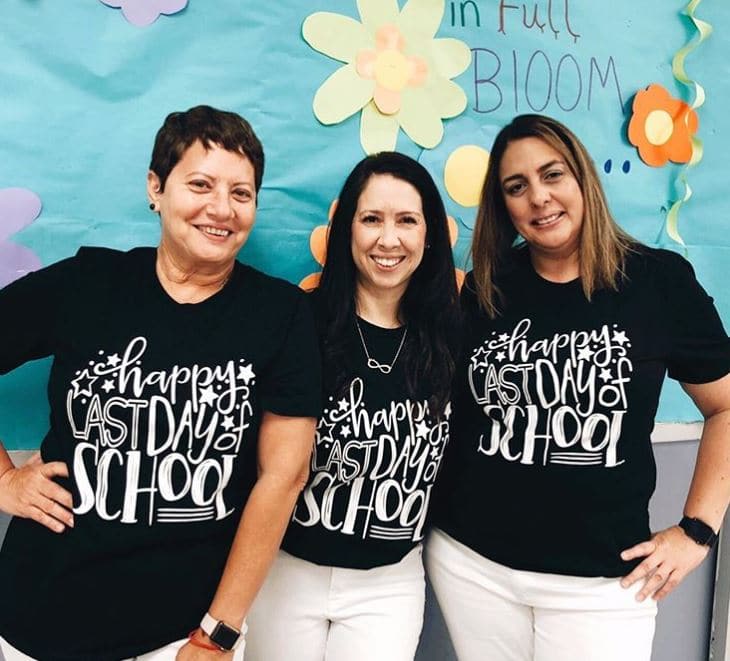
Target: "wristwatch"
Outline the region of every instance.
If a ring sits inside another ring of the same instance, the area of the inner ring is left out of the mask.
[[[713,528],[700,519],[684,516],[678,524],[689,538],[696,542],[697,544],[707,546],[711,548],[716,543],[718,536]]]
[[[229,625],[222,621],[216,620],[207,612],[202,619],[200,625],[201,630],[208,635],[211,641],[223,651],[231,651],[235,649],[243,638],[241,631]]]

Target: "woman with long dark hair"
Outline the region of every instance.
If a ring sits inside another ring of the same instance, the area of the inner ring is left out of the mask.
[[[461,292],[467,330],[454,388],[454,429],[426,554],[427,567],[460,661],[649,661],[657,606],[652,599],[662,598],[708,555],[730,498],[730,342],[710,298],[696,280],[691,265],[676,253],[645,247],[626,234],[611,216],[596,170],[583,144],[567,127],[548,117],[527,114],[516,118],[495,138],[471,247],[473,267]],[[679,381],[705,417],[695,473],[682,517],[677,525],[650,535],[648,505],[655,483],[656,471],[650,438],[662,383],[666,374]]]
[[[276,563],[249,616],[247,659],[254,661],[366,661],[406,661],[414,657],[422,624],[425,586],[420,552],[430,495],[449,436],[449,397],[459,324],[456,282],[445,210],[433,180],[421,164],[402,154],[386,152],[365,158],[354,168],[343,186],[330,227],[325,265],[319,286],[312,295],[323,357],[324,409],[319,422],[309,480],[299,500]]]

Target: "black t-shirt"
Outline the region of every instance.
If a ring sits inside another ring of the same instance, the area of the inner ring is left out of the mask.
[[[155,249],[141,248],[125,253],[101,249],[82,249],[76,256],[23,278],[0,291],[0,374],[29,360],[51,354],[54,358],[49,380],[50,428],[41,445],[43,460],[66,462],[72,478],[58,481],[74,495],[75,527],[57,535],[29,519],[13,518],[0,555],[0,634],[21,651],[41,659],[105,661],[138,655],[184,637],[198,625],[215,592],[243,507],[256,479],[256,447],[262,411],[291,416],[318,416],[320,411],[319,359],[314,324],[305,296],[294,286],[238,263],[224,289],[199,304],[178,304],[166,294],[155,275]]]
[[[501,313],[494,321],[479,309],[469,277],[461,295],[468,321],[463,354],[453,392],[452,440],[438,493],[434,524],[488,559],[519,569],[582,576],[621,576],[634,566],[619,559],[620,551],[649,538],[648,504],[655,487],[655,466],[650,438],[664,374],[685,383],[706,383],[730,372],[730,342],[710,298],[697,282],[689,262],[670,251],[641,248],[627,259],[627,279],[618,291],[598,290],[588,302],[578,280],[562,284],[545,281],[534,271],[526,249],[517,250],[512,268],[497,280],[506,300]]]
[[[423,539],[430,496],[449,435],[450,406],[438,420],[428,410],[428,387],[425,383],[414,397],[407,394],[402,353],[388,375],[368,367],[365,353],[354,323],[347,341],[346,369],[348,374],[344,389],[323,393],[324,410],[318,425],[309,481],[298,502],[282,545],[283,549],[296,556],[321,565],[365,569],[396,563]],[[358,319],[370,356],[389,366],[403,338],[404,328],[384,329]],[[324,365],[324,383],[333,382],[333,365]]]

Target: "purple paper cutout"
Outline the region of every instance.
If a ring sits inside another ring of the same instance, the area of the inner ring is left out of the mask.
[[[179,12],[187,6],[188,0],[99,0],[104,4],[110,7],[117,8],[121,8],[124,17],[131,23],[139,27],[143,27],[151,24],[162,14],[169,15]]]
[[[11,236],[32,223],[40,213],[42,205],[39,197],[31,191],[23,188],[0,189],[0,288],[21,277],[41,267],[41,262],[37,255],[27,247],[7,241]]]

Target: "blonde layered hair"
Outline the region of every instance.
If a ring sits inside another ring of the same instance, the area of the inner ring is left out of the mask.
[[[498,133],[492,148],[489,165],[482,192],[472,239],[471,252],[475,290],[481,307],[493,318],[499,314],[499,306],[504,302],[495,281],[496,273],[509,264],[517,234],[506,207],[499,172],[502,159],[509,144],[514,141],[530,137],[541,139],[559,153],[577,181],[583,196],[584,212],[579,245],[580,279],[586,297],[589,301],[595,291],[601,289],[617,289],[623,277],[626,256],[636,244],[635,240],[619,227],[611,215],[596,169],[585,147],[569,129],[559,122],[547,116],[529,114],[516,117]]]

